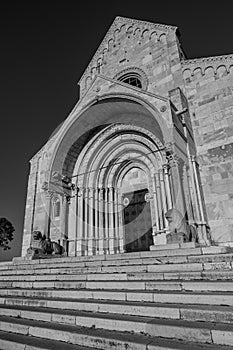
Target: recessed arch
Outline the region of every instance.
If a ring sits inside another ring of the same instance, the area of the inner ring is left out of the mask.
[[[53,171],[58,171],[69,176],[73,173],[74,163],[74,159],[73,154],[80,152],[83,147],[91,138],[109,125],[116,123],[128,124],[150,130],[153,135],[156,135],[157,140],[163,145],[168,136],[169,130],[166,120],[162,117],[156,109],[146,103],[145,106],[138,102],[136,97],[135,100],[124,98],[115,98],[107,98],[89,106],[87,109],[82,112],[71,122],[67,125],[62,125],[60,132],[60,136],[54,150],[50,164],[50,170],[49,168],[50,178],[52,175]]]
[[[123,162],[125,157],[127,158],[127,154],[132,154],[132,152],[137,152],[137,158],[147,157],[151,162],[151,167],[156,166],[156,164],[162,163],[163,145],[157,137],[150,132],[148,130],[130,125],[120,124],[116,124],[108,127],[102,131],[101,131],[94,137],[94,141],[90,140],[83,151],[78,158],[75,169],[73,173],[73,176],[80,174],[79,179],[79,186],[85,186],[94,187],[103,185],[104,179],[106,177],[106,171],[111,171],[113,174],[113,168],[117,166]],[[113,161],[114,162],[109,161],[109,155]],[[98,182],[96,177],[98,173]]]

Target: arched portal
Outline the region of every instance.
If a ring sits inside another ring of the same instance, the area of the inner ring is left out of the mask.
[[[153,243],[152,234],[155,230],[165,232],[167,228],[167,224],[164,215],[172,201],[171,186],[167,178],[167,187],[164,186],[165,178],[163,166],[166,161],[163,144],[153,133],[142,127],[126,124],[116,123],[108,126],[96,133],[86,144],[78,154],[71,178],[76,179],[77,196],[72,197],[69,214],[70,229],[75,230],[74,243],[76,254],[81,255],[87,255],[142,250],[148,250]],[[74,218],[74,213],[78,213],[75,226],[72,222]],[[129,201],[129,205],[125,205],[126,197]],[[131,220],[126,219],[130,214]]]
[[[61,235],[69,238],[69,255],[82,255],[105,254],[148,249],[153,240],[153,245],[166,244],[169,227],[165,214],[170,208],[175,208],[186,221],[193,215],[193,222],[197,223],[196,216],[192,214],[193,202],[191,179],[194,180],[192,169],[189,181],[184,190],[184,166],[188,164],[187,146],[185,137],[181,137],[183,130],[174,127],[170,114],[161,114],[156,107],[135,96],[129,97],[106,98],[88,105],[76,113],[72,114],[70,119],[62,126],[53,149],[53,153],[49,166],[49,192],[53,192],[53,174],[61,174],[60,179],[64,179],[60,182],[55,175],[55,190],[63,187],[63,198],[71,199],[62,203],[62,212],[60,220]],[[145,174],[146,184],[142,187],[127,190],[124,183],[134,169],[138,169]],[[51,235],[49,226],[46,220],[44,232]],[[124,203],[127,196],[131,197],[128,210]],[[71,179],[73,191],[67,187],[67,179]],[[49,213],[50,201],[48,197],[45,207]],[[131,215],[130,221],[126,222],[126,215]],[[196,201],[194,206],[198,209],[200,203]]]

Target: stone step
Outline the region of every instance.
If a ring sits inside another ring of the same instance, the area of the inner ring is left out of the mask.
[[[183,271],[184,272],[177,272],[151,273],[147,273],[149,272],[143,273],[137,272],[127,273],[127,280],[136,280],[165,281],[190,281],[197,280],[201,282],[204,281],[233,281],[233,270],[229,270],[225,269],[226,270],[211,270],[191,272],[191,271],[187,272]]]
[[[201,272],[209,272],[221,270],[222,271],[233,271],[233,262],[228,261],[226,262],[204,263],[185,263],[161,264],[156,261],[147,265],[140,265],[104,266],[73,268],[62,268],[30,270],[25,270],[23,274],[19,271],[15,272],[14,270],[5,270],[1,272],[1,280],[9,276],[10,279],[14,279],[18,276],[33,276],[32,279],[37,275],[48,275],[48,276],[60,274],[80,274],[78,275],[85,274],[87,275],[92,274],[104,274],[127,273],[127,274],[134,273],[145,273],[149,272],[159,273],[163,274],[164,273]]]
[[[66,269],[70,270],[73,269],[82,270],[86,271],[87,268],[91,268],[96,267],[94,268],[116,267],[132,266],[151,265],[178,264],[189,263],[187,256],[177,256],[173,257],[164,257],[156,258],[154,257],[142,259],[124,259],[118,260],[96,261],[79,262],[81,261],[74,262],[52,263],[48,264],[29,265],[25,265],[13,266],[6,268],[8,269],[1,270],[1,275],[14,273],[23,274],[25,270],[29,272],[32,270],[33,273],[43,273],[39,271],[49,270],[48,271],[49,274],[51,271],[62,269]]]
[[[64,283],[64,288],[69,285],[69,283],[65,284],[65,282],[94,281],[170,281],[168,280],[177,281],[189,281],[198,280],[198,282],[205,281],[232,281],[233,277],[233,270],[226,270],[215,270],[180,272],[140,272],[118,273],[110,273],[106,274],[102,273],[80,274],[69,274],[65,275],[61,274],[42,275],[32,275],[34,274],[25,275],[0,276],[0,288],[26,287],[31,288],[33,287],[33,282],[46,281],[55,282],[59,282]],[[71,283],[69,288],[73,288]]]
[[[27,298],[36,298],[31,302],[39,305],[49,307],[61,308],[64,309],[64,305],[70,305],[71,300],[83,299],[106,300],[131,301],[135,301],[139,302],[142,301],[154,303],[181,304],[215,305],[220,305],[233,306],[233,294],[228,292],[194,292],[164,291],[150,291],[132,290],[126,291],[118,290],[120,291],[112,290],[65,290],[43,290],[17,289],[13,290],[9,289],[4,291],[0,297],[0,303],[6,305],[11,305],[15,304],[22,305],[28,305],[28,301]]]
[[[105,255],[92,256],[74,257],[62,257],[58,258],[54,256],[49,259],[23,260],[16,263],[12,263],[0,264],[0,271],[4,270],[19,269],[35,269],[42,268],[63,267],[64,265],[73,266],[71,265],[88,266],[97,265],[104,266],[112,264],[113,265],[121,265],[131,261],[141,264],[144,260],[146,265],[150,259],[160,259],[166,262],[169,258],[171,262],[178,260],[191,261],[199,258],[205,261],[205,258],[215,260],[216,255],[220,258],[224,259],[224,255],[229,257],[233,255],[233,250],[226,247],[206,247],[204,248],[183,249],[173,250],[163,250],[159,251],[128,253]]]
[[[48,276],[47,279],[51,276],[64,275],[75,275],[108,274],[112,275],[119,274],[144,273],[151,272],[164,274],[162,273],[193,272],[211,272],[220,271],[233,272],[233,261],[232,263],[233,255],[223,255],[224,261],[220,260],[220,256],[216,256],[217,261],[210,260],[209,256],[206,256],[206,262],[198,262],[196,256],[194,256],[196,260],[188,261],[182,257],[175,257],[177,258],[172,260],[169,258],[165,257],[161,259],[132,260],[120,260],[124,265],[115,265],[111,264],[109,265],[95,266],[92,261],[90,266],[77,267],[77,263],[70,266],[61,266],[59,267],[55,265],[51,269],[45,266],[42,268],[36,268],[35,270],[33,265],[23,265],[25,269],[7,269],[1,271],[0,281],[8,279],[9,280],[14,280],[15,278],[32,280],[40,279],[40,276]],[[88,279],[91,279],[90,275]]]
[[[57,340],[79,345],[92,347],[101,342],[101,349],[109,349],[109,341],[106,332],[111,330],[111,339],[113,332],[134,332],[146,334],[144,349],[152,341],[151,337],[157,337],[188,341],[192,347],[191,342],[215,345],[233,345],[233,325],[227,324],[217,324],[198,322],[193,322],[173,320],[160,320],[143,317],[125,317],[121,316],[112,318],[108,314],[103,318],[97,316],[93,317],[79,316],[76,320],[76,325],[55,324],[41,321],[28,320],[2,316],[0,318],[0,331],[9,332],[54,340]],[[101,330],[101,338],[97,340],[93,334],[93,327]],[[129,346],[126,347],[124,343],[125,348],[130,349],[143,349],[143,347]],[[127,341],[129,341],[129,334],[125,334],[127,337]],[[120,348],[117,344],[116,348]],[[121,340],[121,346],[123,345]]]
[[[65,301],[63,307],[61,307],[61,300],[54,301],[51,303],[46,303],[44,299],[34,300],[36,299],[24,299],[23,306],[19,299],[14,301],[12,305],[0,305],[0,315],[32,319],[44,321],[67,323],[75,323],[75,318],[79,316],[78,312],[98,313],[107,314],[113,314],[137,316],[193,321],[202,321],[224,323],[232,323],[233,319],[233,307],[226,306],[210,305],[168,304],[166,305],[157,303],[112,301],[90,300],[83,300],[83,299],[72,301]]]
[[[93,262],[97,263],[99,261],[116,261],[128,259],[144,259],[148,258],[185,256],[189,257],[195,255],[197,256],[208,255],[225,254],[233,252],[232,248],[226,247],[215,246],[205,247],[196,247],[171,249],[165,248],[169,246],[164,246],[164,249],[159,248],[159,250],[130,253],[126,253],[105,255],[88,256],[76,257],[60,257],[52,256],[47,259],[43,259],[29,260],[22,258],[14,258],[13,262],[0,263],[0,270],[20,268],[23,268],[24,265],[29,266],[34,266],[34,268],[38,268],[39,265],[43,266],[46,268],[55,264],[57,265],[61,264],[62,265],[66,264],[79,263]]]
[[[7,333],[0,330],[0,345],[2,350],[48,350],[52,349],[63,350],[87,350],[91,349],[116,350],[121,350],[125,349],[130,350],[206,350],[232,350],[231,346],[208,344],[200,344],[183,341],[158,338],[154,337],[149,338],[144,335],[136,335],[124,333],[104,331],[93,329],[76,328],[75,331],[66,329],[62,334],[63,338],[66,337],[65,341],[49,340],[50,336],[49,331],[47,334],[45,328],[39,328],[36,324],[36,331],[42,333],[43,338],[13,333]],[[55,336],[62,330],[60,326],[55,328]],[[86,347],[78,344],[85,344],[88,343],[91,347]],[[67,343],[71,338],[72,344]]]
[[[78,278],[75,282],[75,278],[69,281],[57,280],[44,280],[32,282],[33,281],[11,281],[0,282],[0,295],[6,295],[5,289],[23,288],[39,289],[37,288],[44,289],[89,289],[96,290],[94,289],[113,290],[130,290],[153,291],[195,291],[212,292],[216,291],[223,292],[233,292],[233,281],[229,281],[225,280],[221,281],[189,280],[188,281],[182,280],[172,280],[174,281],[164,280],[148,279],[144,278],[137,280],[129,277],[126,281],[121,278],[113,280],[100,280],[83,281]]]
[[[3,350],[13,350],[11,349],[18,350],[55,350],[53,349],[60,350],[92,350],[98,348],[93,348],[70,344],[53,340],[39,338],[18,334],[4,332],[0,331],[0,349]]]

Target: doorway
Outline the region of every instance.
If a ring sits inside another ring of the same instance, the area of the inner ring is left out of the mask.
[[[147,199],[148,190],[147,188],[123,194],[123,202],[124,208],[123,213],[123,217],[125,232],[125,251],[128,252],[144,251],[149,250],[149,248],[153,243],[152,233],[151,214],[150,202]]]

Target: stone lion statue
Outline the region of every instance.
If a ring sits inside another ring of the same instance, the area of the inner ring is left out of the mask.
[[[42,237],[42,233],[39,231],[33,231],[32,235],[32,239],[31,246],[27,251],[27,257],[39,256],[44,255],[50,255],[54,254],[57,255],[61,255],[64,253],[64,249],[59,243],[52,241],[44,235]]]
[[[168,210],[165,214],[165,218],[167,219],[169,226],[169,232],[167,235],[167,243],[180,243],[187,242],[190,240],[188,226],[185,219],[181,213],[177,210],[177,209],[173,208]]]

